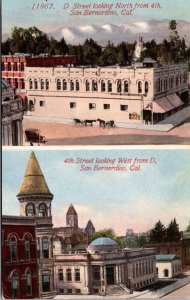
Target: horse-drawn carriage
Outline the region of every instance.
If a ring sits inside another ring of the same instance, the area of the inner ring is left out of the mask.
[[[78,126],[87,126],[89,123],[92,127],[94,122],[99,122],[99,127],[103,127],[104,128],[106,127],[111,128],[115,128],[116,126],[114,120],[106,121],[98,118],[97,120],[89,119],[82,120],[75,118],[73,121],[74,125],[76,126],[80,125]]]
[[[47,138],[46,140],[45,136],[40,135],[40,130],[32,128],[33,129],[26,129],[25,132],[25,141],[30,143],[30,145],[33,145],[33,143],[38,143],[39,146],[41,142],[42,144],[43,142],[44,146],[47,141]]]

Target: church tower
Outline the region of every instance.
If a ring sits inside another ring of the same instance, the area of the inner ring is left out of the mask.
[[[66,214],[66,225],[67,227],[71,227],[78,228],[78,216],[76,211],[73,205],[71,204],[69,207],[69,208]]]
[[[142,51],[143,51],[143,38],[141,37],[139,37],[139,39],[136,44],[135,46],[134,59],[136,61],[140,59]]]
[[[52,228],[53,226],[51,212],[51,203],[54,195],[50,192],[45,179],[38,162],[33,151],[30,156],[28,164],[20,191],[17,196],[17,198],[20,204],[20,216],[27,216],[35,219],[36,223],[36,229],[37,249],[39,269],[39,298],[52,298],[56,295],[54,288],[54,264],[52,244]]]

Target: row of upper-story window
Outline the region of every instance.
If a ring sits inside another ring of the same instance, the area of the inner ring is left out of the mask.
[[[42,202],[44,203],[40,203],[38,207],[36,208],[33,203],[28,203],[25,208],[25,212],[26,216],[35,216],[44,217],[48,216],[48,208],[46,204],[46,203]]]
[[[25,80],[22,78],[3,78],[9,82],[9,84],[17,89],[22,88],[20,89],[25,89]]]
[[[21,63],[16,62],[10,63],[12,62],[6,62],[8,63],[2,62],[1,65],[2,71],[24,71],[25,67],[24,62],[19,62]]]
[[[58,279],[58,280],[63,282],[64,281],[66,280],[68,282],[73,282],[71,281],[79,282],[81,279],[80,270],[79,268],[75,268],[74,270],[74,274],[72,274],[72,272],[71,268],[67,268],[66,271],[65,276],[65,280],[64,278],[64,274],[63,269],[58,269],[58,275],[57,273]],[[74,276],[74,281],[73,279]]]
[[[169,90],[175,88],[179,87],[184,84],[186,84],[188,80],[188,76],[187,73],[182,74],[175,76],[177,77],[162,78],[158,78],[156,81],[156,93],[157,93]]]
[[[20,247],[21,246],[20,241],[18,244],[18,240],[17,236],[14,235],[10,236],[9,241],[9,250],[10,252],[9,259],[11,262],[15,262],[21,259],[27,260],[27,261],[31,259],[31,246],[32,240],[30,235],[25,234],[25,236],[23,242],[24,249],[23,253],[18,253],[18,247]],[[43,237],[41,239],[41,243],[40,243],[38,238],[36,244],[36,249],[37,251],[41,251],[43,259],[44,258],[49,258],[49,243],[51,243],[51,241],[47,238],[49,237]],[[22,256],[22,257],[19,256],[23,255]]]
[[[15,270],[10,274],[11,288],[11,299],[20,299],[21,293],[22,295],[31,296],[32,294],[32,277],[30,268],[26,268],[26,269],[23,275],[18,272],[20,271]],[[24,277],[24,285],[23,287],[23,282],[21,286],[21,284],[20,280],[22,279],[22,281]],[[22,289],[24,290],[21,290]]]
[[[106,81],[101,79],[100,84],[97,79],[90,80],[86,79],[84,83],[86,92],[99,92],[97,91],[104,92],[113,92],[113,85],[114,85],[111,80]],[[71,79],[69,82],[65,79],[57,79],[56,82],[56,87],[57,91],[80,91],[81,89],[81,84],[79,80],[77,79]],[[38,90],[38,89],[45,90],[49,90],[49,80],[47,79],[39,79],[41,80],[33,79],[29,79],[29,89],[31,90],[33,89]],[[119,93],[129,93],[130,85],[129,81],[127,80],[121,81],[123,80],[118,79],[116,82],[116,92]],[[143,93],[147,94],[149,90],[149,85],[148,81],[143,82],[138,80],[137,85],[137,92],[139,93]]]
[[[23,239],[23,241],[21,245],[19,241],[19,246],[18,243],[18,237],[15,235],[14,234],[9,237],[9,256],[9,260],[13,262],[21,259],[30,260],[31,256],[31,247],[32,239],[31,235],[26,233]],[[23,254],[22,252],[18,253],[18,246],[21,247],[25,248],[24,249]]]

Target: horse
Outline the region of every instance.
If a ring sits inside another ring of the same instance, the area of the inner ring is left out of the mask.
[[[105,128],[105,124],[106,124],[105,120],[102,120],[98,118],[97,121],[99,121],[99,126]]]
[[[83,125],[84,123],[82,120],[78,119],[74,119],[73,121],[74,125],[77,125],[75,126],[79,125]]]
[[[90,120],[86,119],[85,121],[84,119],[84,123],[86,127],[88,123],[92,125],[90,126],[93,126],[93,122],[96,122],[96,120]]]

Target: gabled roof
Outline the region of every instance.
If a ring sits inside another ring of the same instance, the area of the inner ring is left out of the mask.
[[[156,255],[156,262],[159,261],[172,261],[176,259],[178,259],[178,257],[174,254],[158,254],[160,255]]]
[[[77,213],[73,205],[71,203],[69,207],[69,208],[66,214],[67,215],[77,215]]]
[[[19,194],[16,196],[27,195],[39,194],[48,195],[46,194],[52,195],[50,192],[43,174],[41,170],[40,166],[33,150],[30,156],[28,164],[23,181],[22,185],[21,186]]]

